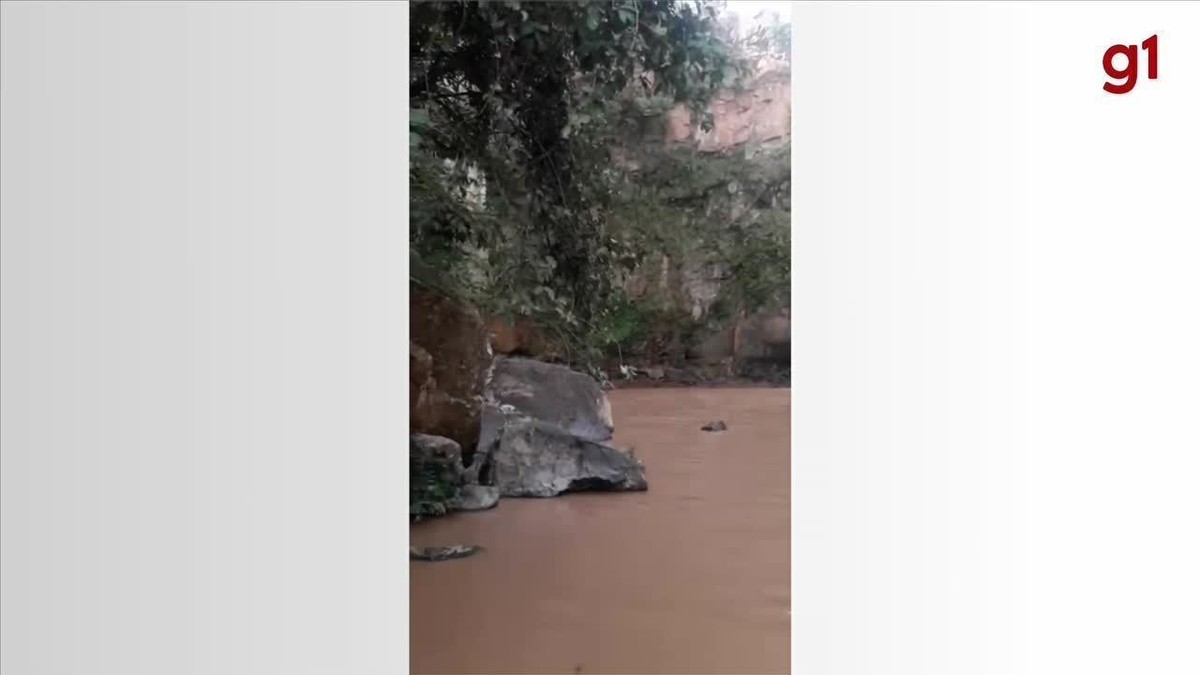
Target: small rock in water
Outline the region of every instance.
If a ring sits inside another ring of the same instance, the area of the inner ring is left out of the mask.
[[[726,424],[722,421],[718,420],[718,421],[710,422],[701,427],[704,431],[714,432],[727,430]]]
[[[474,555],[482,551],[482,547],[475,545],[455,545],[447,547],[433,547],[419,548],[410,546],[410,560],[416,560],[434,562],[467,557]]]

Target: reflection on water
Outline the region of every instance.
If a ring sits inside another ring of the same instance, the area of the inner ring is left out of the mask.
[[[646,465],[650,489],[646,493],[577,494],[549,499],[506,499],[489,512],[459,514],[412,528],[413,545],[483,544],[485,553],[463,560],[411,564],[411,668],[417,674],[453,673],[730,674],[784,673],[789,665],[789,391],[784,389],[646,389],[610,392],[618,445],[633,445]],[[729,424],[726,432],[706,433],[699,426],[718,418]]]

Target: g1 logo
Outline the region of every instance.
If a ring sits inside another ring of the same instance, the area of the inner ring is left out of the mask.
[[[1123,45],[1117,44],[1108,48],[1104,55],[1103,66],[1106,73],[1114,82],[1105,82],[1103,86],[1104,90],[1113,94],[1124,94],[1133,90],[1137,82],[1138,74],[1138,56],[1139,50],[1137,45]],[[1140,47],[1148,53],[1147,78],[1153,80],[1157,79],[1158,53],[1158,41],[1156,34],[1143,41]],[[1119,55],[1124,56],[1126,62],[1124,67],[1118,70],[1113,61]]]

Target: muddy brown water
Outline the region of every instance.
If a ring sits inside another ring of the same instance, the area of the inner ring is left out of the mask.
[[[790,430],[789,389],[639,389],[610,392],[618,445],[633,445],[646,465],[650,490],[643,493],[582,493],[547,499],[505,499],[492,511],[454,515],[411,527],[414,546],[482,544],[486,551],[472,558],[435,563],[411,562],[411,671],[423,675],[456,673],[733,674],[785,673],[789,668],[790,546],[789,540]],[[717,434],[700,430],[703,423],[724,419],[729,429]]]

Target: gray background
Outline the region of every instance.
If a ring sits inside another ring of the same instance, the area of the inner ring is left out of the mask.
[[[32,673],[395,673],[406,669],[407,637],[404,468],[405,242],[407,8],[401,4],[265,3],[4,3],[3,11],[3,633],[2,668],[5,675]]]

